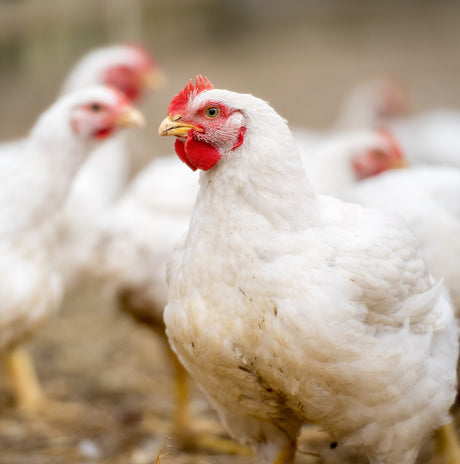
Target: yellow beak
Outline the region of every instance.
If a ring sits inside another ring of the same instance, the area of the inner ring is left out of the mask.
[[[150,71],[146,73],[141,77],[143,86],[148,89],[152,90],[160,87],[164,85],[166,81],[166,77],[165,76],[161,71],[157,70],[153,71]]]
[[[122,111],[115,119],[115,125],[121,127],[141,127],[145,126],[145,119],[142,113],[136,109],[132,107],[125,107]]]
[[[404,158],[399,160],[398,160],[393,164],[392,168],[395,169],[407,168],[411,167],[409,162],[405,159]]]
[[[169,116],[163,120],[159,127],[158,132],[160,136],[170,136],[187,137],[189,130],[194,129],[200,132],[204,132],[202,129],[194,125],[181,122],[182,115],[177,115],[172,118]]]

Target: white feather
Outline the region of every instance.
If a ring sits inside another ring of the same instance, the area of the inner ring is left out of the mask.
[[[0,350],[4,350],[17,344],[34,332],[59,306],[62,294],[62,281],[56,270],[55,256],[59,235],[60,211],[76,172],[94,146],[89,138],[76,136],[71,127],[70,116],[75,106],[87,104],[95,99],[113,106],[118,97],[113,91],[103,87],[91,88],[62,97],[41,116],[28,136],[14,151],[0,154],[0,210],[2,220],[0,224],[0,293],[2,297],[0,304]]]

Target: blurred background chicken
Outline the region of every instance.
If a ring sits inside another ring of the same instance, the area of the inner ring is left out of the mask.
[[[330,137],[308,156],[303,157],[305,167],[313,186],[318,192],[335,195],[346,200],[400,214],[415,235],[419,249],[431,272],[438,278],[444,278],[451,295],[457,314],[460,309],[460,297],[458,283],[460,276],[460,251],[458,238],[460,231],[460,171],[454,167],[421,165],[412,166],[393,135],[385,131],[380,132],[350,133]],[[442,147],[439,147],[439,164],[443,164]]]
[[[62,241],[59,268],[66,285],[69,289],[78,284],[82,264],[87,257],[89,243],[100,216],[109,205],[114,201],[137,170],[149,160],[140,159],[126,133],[118,133],[106,143],[96,148],[94,154],[83,163],[74,180],[64,208],[60,237]],[[79,60],[67,77],[62,87],[63,94],[94,85],[107,85],[116,88],[131,102],[138,102],[144,99],[148,90],[156,88],[164,80],[154,60],[144,48],[136,45],[115,45],[94,50]],[[18,149],[23,141],[19,140],[0,144],[0,153]]]
[[[307,150],[300,148],[300,154],[305,168],[309,175],[313,187],[318,193],[340,195],[344,189],[351,186],[361,179],[377,175],[390,169],[394,169],[406,166],[407,162],[398,145],[390,134],[382,131],[358,131],[342,132],[331,135]]]
[[[431,272],[438,278],[443,278],[449,290],[456,310],[457,318],[460,314],[460,288],[458,284],[460,277],[460,243],[458,239],[460,232],[460,217],[458,205],[460,200],[460,171],[454,168],[435,166],[419,166],[395,171],[389,171],[376,177],[358,183],[341,192],[341,197],[364,205],[395,212],[401,215],[416,236],[419,249]]]
[[[1,311],[0,347],[12,380],[19,406],[30,411],[44,410],[46,405],[44,396],[34,375],[32,365],[20,347],[59,307],[62,295],[62,279],[55,261],[59,249],[58,238],[60,212],[76,173],[93,148],[124,126],[139,125],[142,121],[141,115],[131,107],[122,94],[106,87],[91,87],[63,96],[40,117],[27,138],[14,151],[0,154],[0,174],[1,178],[0,205],[3,220],[0,229],[0,265]]]
[[[97,223],[107,207],[114,202],[133,175],[147,161],[136,158],[136,151],[126,133],[119,133],[105,144],[97,148],[80,169],[74,181],[65,206],[61,239],[66,243],[62,248],[60,268],[68,287],[78,284],[82,264],[87,259],[88,247]],[[162,81],[162,75],[154,60],[146,50],[139,46],[131,45],[116,45],[95,50],[84,56],[75,66],[63,84],[63,93],[91,85],[104,84],[116,88],[131,102],[140,102],[145,99],[148,90],[156,88]]]
[[[166,262],[175,244],[187,230],[198,187],[196,178],[179,164],[176,157],[171,156],[156,159],[143,169],[131,183],[119,200],[102,216],[87,264],[87,271],[105,284],[107,290],[113,295],[119,309],[155,332],[163,344],[166,351],[173,362],[176,382],[176,406],[173,430],[175,435],[185,437],[191,427],[188,417],[186,375],[184,369],[170,349],[164,332],[163,310],[167,302]]]

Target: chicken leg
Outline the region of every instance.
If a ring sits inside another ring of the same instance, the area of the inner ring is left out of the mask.
[[[173,429],[175,433],[179,435],[186,434],[190,426],[189,408],[188,405],[189,390],[187,384],[187,372],[171,349],[167,345],[168,352],[174,368],[175,380],[176,399],[173,422]]]
[[[194,422],[198,422],[198,418],[192,421],[189,414],[189,389],[187,385],[187,379],[188,375],[185,369],[175,354],[168,345],[169,356],[174,367],[175,375],[175,382],[176,398],[173,423],[173,429],[172,433],[177,437],[182,448],[189,449],[204,449],[222,454],[245,455],[252,454],[250,447],[245,447],[230,439],[221,437],[207,432],[198,432],[192,424]]]
[[[31,357],[23,347],[18,347],[13,350],[6,353],[4,359],[5,365],[16,399],[17,404],[24,412],[35,413],[43,409],[44,403],[46,403],[46,397],[39,380]]]
[[[284,447],[283,447],[281,451],[276,458],[276,459],[273,464],[292,464],[294,463],[297,446],[296,440],[288,442]]]
[[[252,450],[248,447],[243,446],[230,439],[218,436],[212,431],[201,431],[204,427],[199,427],[200,418],[191,419],[189,409],[189,398],[188,375],[185,369],[175,354],[171,349],[165,333],[165,328],[162,316],[162,311],[153,304],[149,299],[144,297],[142,288],[131,287],[119,290],[117,297],[118,306],[121,311],[128,314],[142,325],[146,326],[149,330],[158,335],[158,338],[163,345],[174,371],[174,387],[175,397],[173,417],[173,422],[170,433],[174,436],[182,449],[204,449],[215,453],[245,455],[252,454]]]
[[[4,363],[15,397],[18,408],[22,411],[32,416],[48,416],[53,419],[58,420],[73,420],[78,416],[85,413],[84,409],[81,405],[74,403],[63,402],[50,399],[45,394],[37,374],[32,360],[27,351],[23,347],[18,347],[4,354]]]
[[[434,436],[436,442],[436,446],[438,453],[442,455],[444,459],[445,464],[460,464],[460,446],[457,434],[453,421],[436,430]]]

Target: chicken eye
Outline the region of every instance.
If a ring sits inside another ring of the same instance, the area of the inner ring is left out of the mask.
[[[220,112],[219,108],[215,107],[210,107],[206,109],[204,114],[206,118],[210,119],[214,119],[218,116]]]
[[[98,112],[102,110],[102,105],[98,103],[92,103],[90,106],[91,111],[96,112]]]

